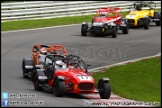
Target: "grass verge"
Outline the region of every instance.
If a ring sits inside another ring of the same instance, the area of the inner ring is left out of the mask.
[[[93,16],[91,15],[88,15],[84,16],[80,16],[70,17],[56,18],[46,19],[30,20],[23,20],[17,21],[5,22],[1,22],[1,31],[15,30],[28,29],[37,28],[46,27],[55,26],[64,25],[73,24],[82,23],[84,21],[89,22],[90,20],[90,18],[91,20]]]
[[[112,92],[122,97],[139,101],[150,102],[161,102],[161,55],[160,57],[150,58],[152,59],[143,60],[136,62],[124,65],[112,67],[106,70],[106,72],[102,73],[94,73],[92,76],[94,77],[96,84],[101,77],[106,77],[110,78],[110,81]]]
[[[70,17],[56,18],[46,19],[30,20],[23,20],[15,21],[5,22],[1,22],[1,31],[19,30],[26,29],[39,28],[46,27],[55,26],[64,25],[73,24],[77,24],[81,23],[80,24],[85,21],[86,22],[91,22],[91,21],[93,17],[93,15],[85,15],[83,16],[76,16]],[[125,17],[127,13],[128,12],[123,12],[122,15],[123,13],[123,17]],[[158,11],[161,9],[157,9]]]

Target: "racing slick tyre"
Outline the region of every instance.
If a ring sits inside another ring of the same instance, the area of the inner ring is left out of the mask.
[[[31,73],[31,81],[33,82],[34,81],[34,77],[35,71],[34,69]]]
[[[153,17],[160,20],[155,22],[156,26],[161,26],[161,17],[160,13],[156,12],[155,13],[155,17]]]
[[[109,82],[104,82],[103,80],[99,80],[98,84],[99,94],[102,100],[103,99],[109,99],[111,94],[111,88]]]
[[[39,85],[38,75],[36,73],[34,76],[33,82],[34,88],[36,91],[42,91],[44,89],[40,86]]]
[[[23,78],[28,78],[28,75],[25,74],[27,70],[25,68],[25,59],[23,59],[22,64],[22,66]]]
[[[115,26],[113,29],[112,27],[112,37],[115,38],[117,37],[117,31]]]
[[[86,24],[87,25],[82,25],[81,30],[81,32],[82,36],[86,36],[87,34],[88,25]]]
[[[61,81],[57,79],[54,81],[54,95],[57,97],[63,97],[65,93],[65,85],[64,81]]]
[[[124,27],[122,30],[123,34],[128,34],[129,30],[128,27]]]
[[[144,29],[149,29],[149,19],[145,19],[147,20],[144,20]]]
[[[126,19],[122,19],[123,22],[124,20],[124,25],[125,23],[126,27],[123,27],[122,30],[123,34],[128,34],[129,32],[129,25]]]
[[[36,70],[36,69],[40,69],[41,68],[36,68],[36,65],[34,64],[35,60],[33,63],[33,70],[31,72],[31,81],[33,82],[34,81],[34,77],[37,71]]]

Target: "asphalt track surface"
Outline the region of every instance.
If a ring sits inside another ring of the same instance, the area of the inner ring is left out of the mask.
[[[60,44],[65,46],[70,54],[75,54],[81,56],[83,60],[87,63],[93,65],[89,69],[112,64],[146,56],[156,55],[157,53],[161,52],[161,27],[157,27],[153,23],[149,30],[145,30],[142,28],[134,28],[129,30],[129,34],[123,34],[120,30],[117,38],[112,38],[111,36],[103,37],[99,37],[87,36],[85,37],[81,36],[81,25],[77,25],[44,29],[33,30],[16,32],[1,33],[1,75],[1,92],[9,92],[9,95],[13,93],[18,94],[24,93],[25,94],[33,94],[37,97],[29,98],[9,98],[9,101],[16,101],[27,102],[29,103],[33,101],[37,102],[42,101],[44,105],[27,105],[30,106],[34,106],[39,107],[43,106],[50,107],[83,107],[85,102],[84,99],[89,100],[84,97],[72,94],[68,94],[62,98],[58,97],[55,97],[53,93],[35,91],[33,85],[31,81],[27,79],[23,79],[22,74],[21,65],[23,57],[31,57],[31,49],[33,45],[37,43],[44,44]],[[19,105],[22,106],[28,106],[26,105]]]

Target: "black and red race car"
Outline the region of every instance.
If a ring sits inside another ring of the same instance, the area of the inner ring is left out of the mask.
[[[92,22],[91,27],[88,27],[88,23],[87,22],[83,22],[81,28],[81,32],[82,36],[86,36],[87,34],[88,33],[93,34],[98,36],[105,35],[103,36],[107,35],[105,36],[110,35],[112,35],[113,38],[116,38],[117,36],[117,32],[118,30],[122,30],[123,34],[128,34],[129,32],[129,26],[127,20],[127,19],[122,17],[122,9],[120,8],[114,8],[102,7],[104,8],[99,8],[96,13],[93,19],[92,18]]]
[[[29,78],[33,79],[33,70],[35,67],[35,65],[41,65],[39,66],[43,65],[44,61],[46,55],[51,54],[58,54],[62,55],[67,56],[68,53],[67,52],[65,47],[61,45],[55,45],[51,44],[47,45],[43,44],[35,44],[32,48],[32,53],[31,57],[29,57],[23,58],[22,64],[23,76],[25,78]]]
[[[34,89],[38,91],[43,91],[41,90],[48,91],[53,91],[55,96],[59,97],[63,97],[65,94],[66,93],[73,93],[77,94],[88,93],[94,93],[94,92],[96,88],[99,92],[100,96],[102,99],[106,99],[110,98],[111,92],[110,84],[109,82],[109,78],[101,78],[98,83],[99,84],[95,84],[95,82],[93,78],[89,73],[87,69],[88,66],[91,66],[85,63],[81,58],[75,55],[68,55],[65,59],[63,56],[55,54],[50,54],[52,55],[48,55],[45,57],[45,61],[43,65],[43,68],[40,68],[37,64],[34,73],[34,79],[33,81]]]

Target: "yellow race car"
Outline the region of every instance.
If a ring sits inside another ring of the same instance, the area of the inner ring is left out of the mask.
[[[127,20],[128,18],[128,22],[130,27],[133,26],[138,26],[136,27],[143,26],[144,28],[145,29],[149,29],[150,22],[154,22],[156,25],[157,26],[161,26],[161,12],[157,12],[156,9],[156,5],[155,3],[151,1],[152,2],[135,2],[131,7],[127,15],[126,16]]]

